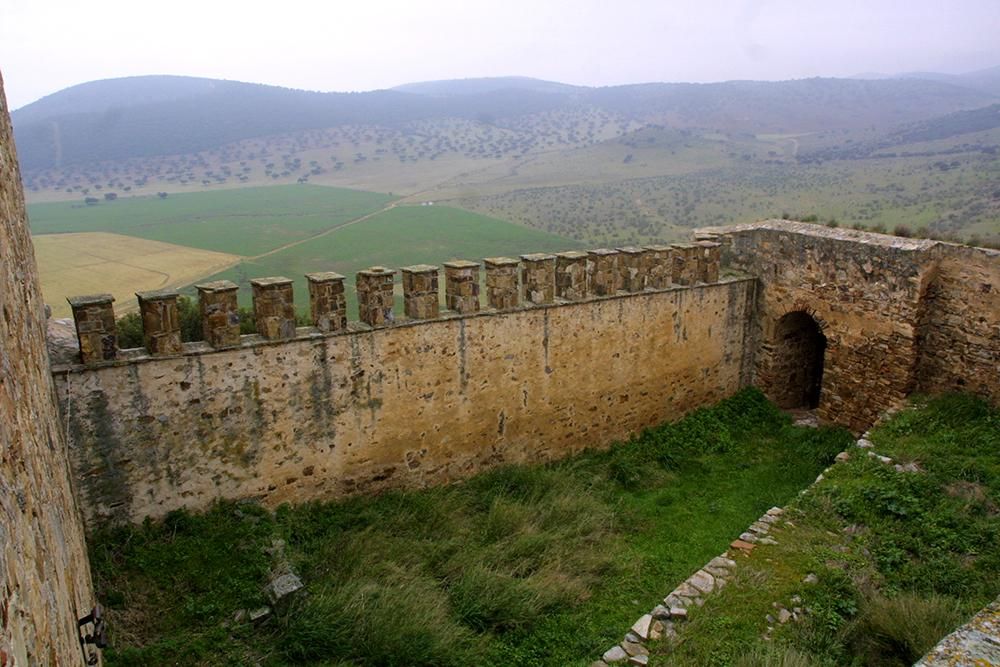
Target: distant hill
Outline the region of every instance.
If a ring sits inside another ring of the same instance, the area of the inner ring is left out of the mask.
[[[409,83],[394,87],[392,90],[417,94],[442,97],[483,94],[509,90],[564,94],[587,90],[588,88],[527,77],[513,77],[493,77],[444,80]]]
[[[397,128],[423,120],[461,119],[530,133],[538,113],[553,112],[578,115],[596,109],[642,123],[746,133],[785,133],[874,126],[887,127],[987,105],[999,99],[994,95],[945,82],[910,79],[867,80],[811,79],[777,82],[735,81],[709,84],[657,83],[599,88],[588,88],[518,77],[416,83],[388,90],[359,93],[318,93],[240,82],[169,76],[152,76],[97,81],[68,88],[15,111],[12,115],[21,165],[26,170],[162,155],[194,153],[241,140],[337,126],[379,126]]]
[[[968,88],[995,95],[1000,95],[1000,66],[988,68],[960,74],[920,71],[891,74],[869,72],[856,75],[850,78],[868,80],[907,79],[915,79],[941,82]]]

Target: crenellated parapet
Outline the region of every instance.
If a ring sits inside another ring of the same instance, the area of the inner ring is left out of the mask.
[[[455,259],[439,265],[420,264],[394,269],[378,266],[357,272],[355,281],[358,309],[356,323],[348,321],[345,276],[331,272],[307,273],[311,328],[297,327],[293,280],[282,275],[251,279],[256,336],[266,341],[282,341],[306,335],[344,333],[361,327],[376,328],[441,318],[560,304],[715,282],[719,279],[720,243],[704,240],[695,243],[529,254],[517,258],[491,257],[480,262]],[[240,346],[246,337],[241,336],[237,283],[225,280],[196,285],[204,341],[194,346],[200,351],[206,347],[220,350]],[[111,295],[71,297],[81,348],[81,362],[86,365],[113,362],[120,358]],[[165,290],[137,293],[142,316],[144,348],[151,357],[184,354],[188,344],[182,343],[176,291]],[[401,275],[402,313],[396,314],[396,275]],[[443,308],[439,277],[442,265],[444,275]],[[485,300],[480,291],[485,283]]]

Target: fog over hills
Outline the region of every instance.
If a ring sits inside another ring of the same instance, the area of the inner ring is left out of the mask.
[[[89,82],[65,89],[15,111],[12,115],[22,168],[30,170],[100,161],[196,152],[251,138],[348,125],[399,127],[408,123],[438,119],[457,119],[516,129],[521,119],[545,112],[605,111],[641,123],[736,132],[798,132],[892,126],[988,105],[1000,99],[990,91],[990,81],[1000,80],[1000,67],[948,80],[930,80],[926,78],[856,79],[815,78],[777,82],[733,81],[707,84],[657,83],[591,88],[521,77],[507,77],[411,83],[387,90],[352,93],[322,93],[240,82],[176,76],[147,76]]]

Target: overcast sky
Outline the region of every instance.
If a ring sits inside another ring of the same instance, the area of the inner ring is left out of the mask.
[[[0,0],[0,66],[12,110],[65,87],[95,79],[147,74],[177,74],[241,80],[323,91],[367,90],[422,80],[484,76],[525,75],[577,84],[604,85],[652,81],[714,81],[732,79],[779,79],[920,70],[958,72],[1000,65],[1000,0],[509,0],[486,2],[475,0],[268,0]]]

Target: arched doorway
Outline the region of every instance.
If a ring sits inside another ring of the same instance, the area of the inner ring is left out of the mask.
[[[772,353],[773,371],[773,382],[772,393],[775,401],[781,408],[804,408],[813,409],[819,406],[822,384],[826,339],[815,319],[803,311],[795,311],[785,315],[776,323]]]

